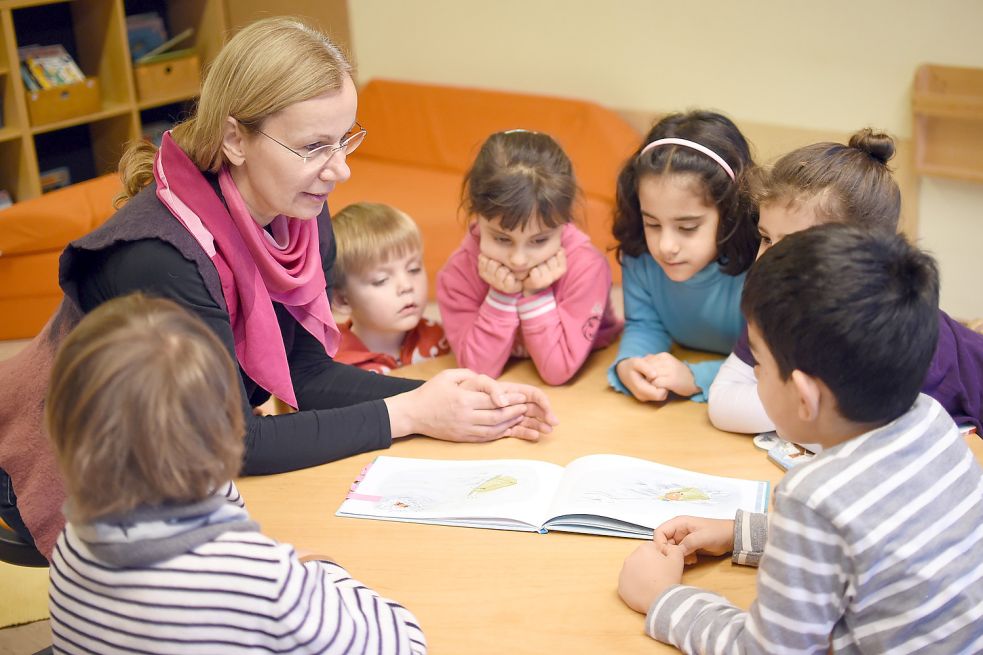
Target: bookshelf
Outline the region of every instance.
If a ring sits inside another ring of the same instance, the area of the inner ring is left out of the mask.
[[[912,98],[916,160],[916,169],[920,174],[946,177],[968,181],[983,182],[983,69],[933,65],[927,64],[920,67],[916,73]]]
[[[228,28],[223,0],[0,0],[0,151],[0,189],[8,189],[16,203],[42,194],[41,172],[63,165],[69,169],[72,184],[115,170],[125,142],[140,138],[145,122],[176,119],[187,114],[199,89],[194,76],[184,76],[185,68],[161,64],[144,73],[169,77],[171,82],[179,69],[186,84],[145,85],[142,93],[138,90],[127,37],[126,16],[155,11],[162,16],[170,34],[177,34],[190,27],[195,35],[183,46],[191,49],[196,73],[220,52]],[[59,103],[59,112],[87,95],[86,102],[67,109],[65,115],[40,113],[38,103],[48,101],[27,90],[20,77],[18,47],[37,43],[43,45],[61,43],[78,64],[87,78],[95,78],[95,84],[79,90],[79,99],[74,88],[64,87],[51,102]]]

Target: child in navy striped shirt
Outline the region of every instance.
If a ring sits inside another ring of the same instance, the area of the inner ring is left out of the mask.
[[[935,262],[897,235],[877,234],[841,224],[827,224],[787,236],[759,259],[748,274],[742,299],[762,404],[782,434],[797,442],[822,444],[824,450],[810,462],[792,469],[779,484],[758,577],[758,597],[746,613],[714,594],[680,584],[684,563],[700,552],[721,554],[734,527],[701,531],[704,544],[695,543],[684,527],[668,535],[664,525],[656,530],[657,539],[639,548],[624,562],[618,591],[629,606],[646,614],[646,632],[687,652],[848,653],[975,653],[983,651],[983,471],[944,408],[934,399],[919,392],[937,343],[939,281]]]
[[[67,490],[66,523],[51,557],[49,601],[55,652],[73,653],[179,652],[184,653],[426,653],[425,638],[411,613],[353,580],[343,568],[329,561],[299,559],[292,547],[264,536],[245,511],[231,481],[242,462],[244,424],[237,371],[221,343],[204,324],[171,301],[134,295],[111,300],[88,314],[64,342],[54,363],[45,416]]]

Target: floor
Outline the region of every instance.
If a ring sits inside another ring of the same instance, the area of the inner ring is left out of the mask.
[[[51,638],[49,621],[45,620],[9,628],[0,629],[0,655],[23,655],[35,653],[51,645]]]

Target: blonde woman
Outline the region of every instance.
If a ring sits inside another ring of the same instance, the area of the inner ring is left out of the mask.
[[[1,516],[31,535],[42,553],[48,554],[64,521],[60,509],[64,496],[40,427],[39,402],[46,384],[20,384],[27,371],[47,370],[54,346],[80,316],[110,299],[136,291],[172,299],[202,318],[236,360],[241,376],[242,407],[246,422],[243,474],[267,474],[320,464],[369,450],[388,447],[393,439],[419,433],[450,441],[484,441],[507,436],[536,440],[557,422],[543,393],[530,386],[495,382],[466,370],[445,371],[426,383],[374,375],[333,361],[339,338],[325,290],[335,254],[326,201],[334,186],[350,177],[346,160],[367,133],[356,121],[357,98],[350,65],[339,49],[322,34],[293,18],[269,18],[245,27],[227,43],[208,71],[195,114],[165,135],[159,152],[145,142],[131,145],[119,163],[124,185],[119,212],[99,229],[69,245],[62,257],[60,277],[67,299],[45,331],[15,360],[0,367],[0,405],[22,410],[0,420],[0,469],[6,471],[11,500]],[[252,409],[273,395],[302,411],[273,417],[254,417]]]

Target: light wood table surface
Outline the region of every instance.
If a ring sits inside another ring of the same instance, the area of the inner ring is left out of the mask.
[[[507,439],[485,444],[454,444],[421,437],[397,440],[391,448],[283,475],[243,478],[237,482],[253,518],[259,522],[264,533],[302,549],[331,557],[346,567],[355,578],[409,608],[419,618],[433,654],[574,653],[667,653],[676,651],[643,635],[643,617],[626,607],[617,596],[616,581],[623,561],[640,540],[564,533],[542,534],[342,518],[334,516],[357,474],[378,455],[446,459],[526,458],[564,465],[585,454],[609,453],[635,456],[704,473],[770,481],[773,489],[784,473],[747,436],[720,432],[709,424],[705,404],[679,400],[660,406],[639,403],[608,388],[605,374],[617,351],[614,345],[591,356],[582,373],[566,386],[545,388],[562,424],[539,444]],[[744,609],[754,600],[756,569],[734,565],[724,557],[708,559],[685,571],[684,582],[719,592]],[[399,371],[403,376],[427,378],[455,364],[449,355]],[[543,385],[529,360],[509,365],[502,379]],[[977,457],[983,461],[983,440],[973,436],[970,442]]]

